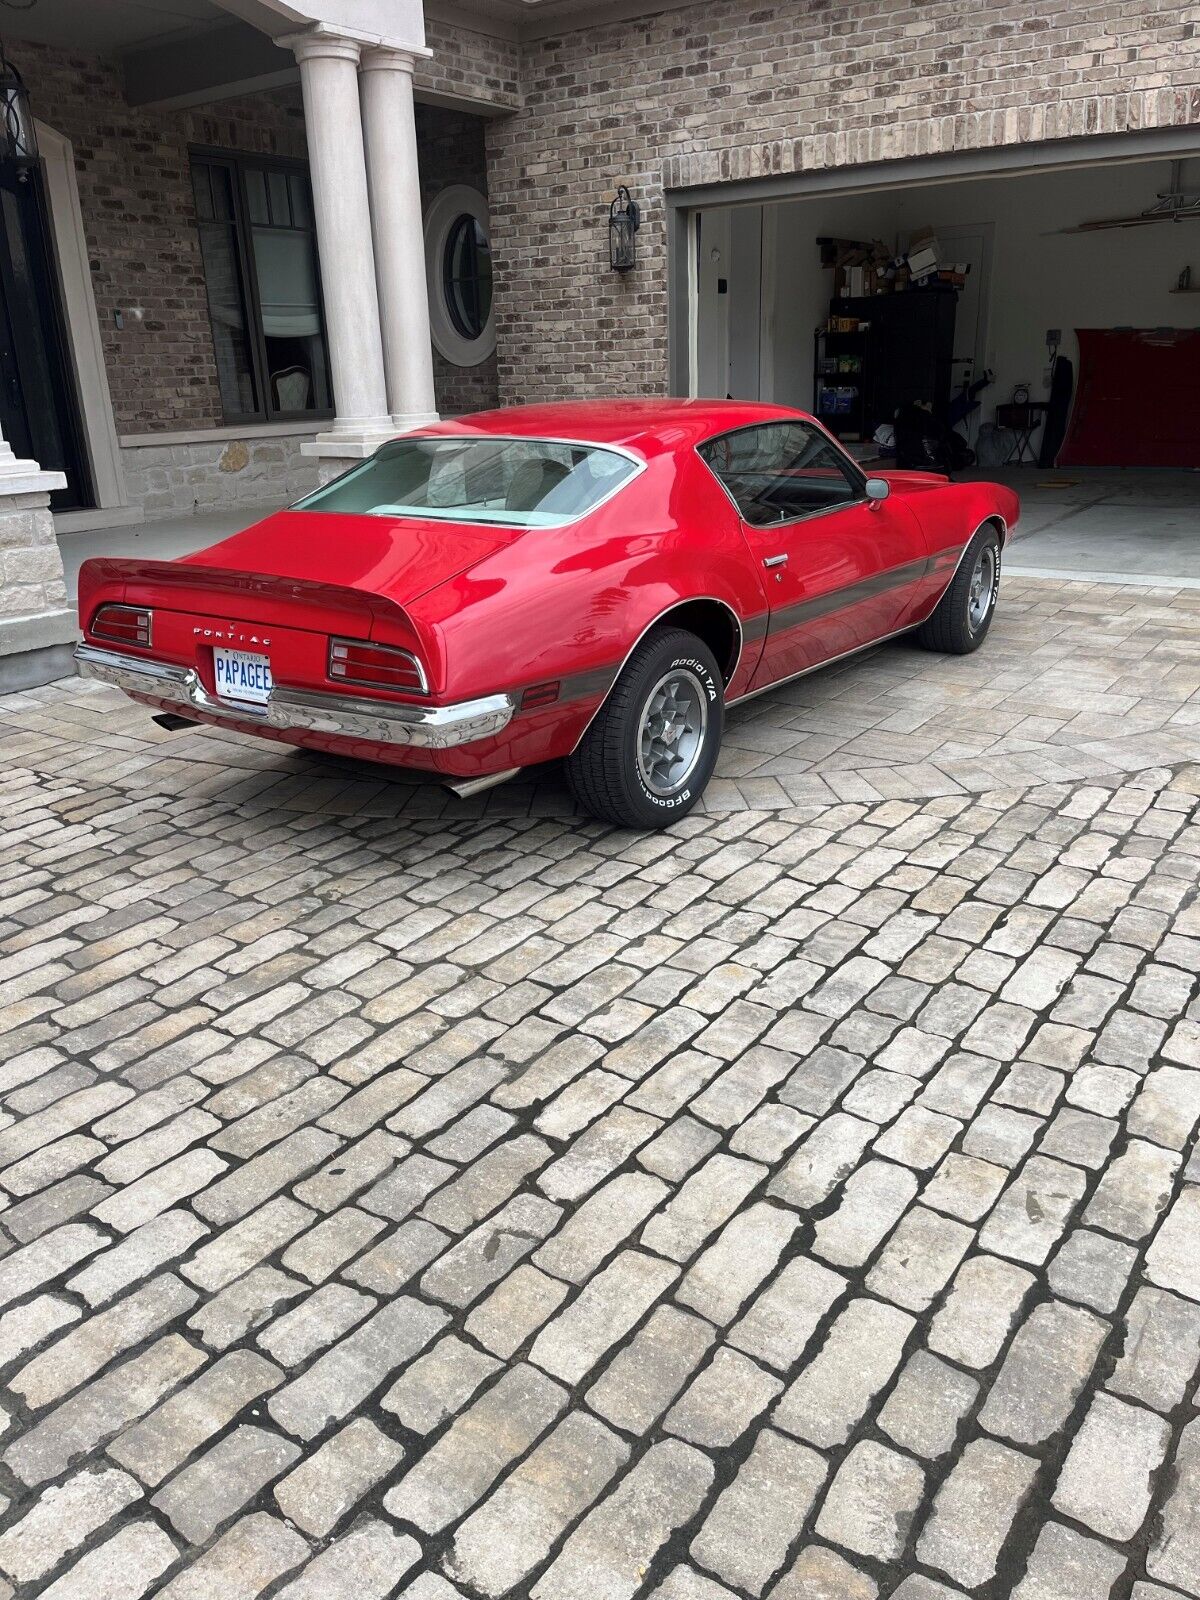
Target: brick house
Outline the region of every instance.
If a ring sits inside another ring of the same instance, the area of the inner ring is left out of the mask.
[[[1023,0],[973,7],[933,0],[462,0],[181,0],[167,16],[123,0],[40,0],[3,16],[6,58],[21,75],[36,133],[36,159],[9,144],[3,160],[3,450],[0,472],[0,684],[17,687],[62,673],[73,628],[57,549],[81,529],[130,528],[141,520],[291,497],[400,428],[510,400],[636,392],[752,393],[807,406],[815,403],[812,328],[831,281],[814,248],[818,235],[903,241],[931,222],[972,265],[976,300],[990,280],[991,310],[959,306],[960,378],[997,366],[1000,386],[1043,389],[1046,327],[1126,327],[1182,322],[1164,296],[1187,280],[1184,229],[1126,229],[1069,261],[1035,241],[1106,214],[1140,216],[1164,191],[1186,211],[1186,160],[1200,151],[1200,8],[1156,3],[1043,5]],[[633,270],[610,270],[608,210],[620,183],[641,208]]]

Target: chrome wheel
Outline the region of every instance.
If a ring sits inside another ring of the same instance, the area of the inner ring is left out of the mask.
[[[656,796],[673,796],[687,783],[697,765],[704,747],[708,721],[707,695],[699,678],[686,669],[674,668],[656,683],[644,704],[638,727],[638,769],[645,786]]]
[[[972,573],[968,594],[968,619],[972,633],[977,632],[987,619],[995,598],[998,575],[998,563],[996,547],[986,543],[980,551]]]

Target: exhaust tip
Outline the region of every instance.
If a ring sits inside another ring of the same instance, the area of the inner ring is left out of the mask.
[[[507,781],[516,775],[521,769],[515,768],[473,779],[455,780],[447,780],[444,784],[458,799],[464,799],[484,791]]]

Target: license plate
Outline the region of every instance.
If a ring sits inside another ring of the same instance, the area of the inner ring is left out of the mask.
[[[266,704],[272,688],[272,679],[269,660],[264,655],[215,647],[213,651],[216,694],[219,698],[247,703]]]

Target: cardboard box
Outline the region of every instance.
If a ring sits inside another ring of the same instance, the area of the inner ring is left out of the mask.
[[[935,246],[928,245],[916,250],[910,250],[907,259],[908,268],[913,278],[920,278],[931,272],[936,270],[939,264],[939,256]]]

